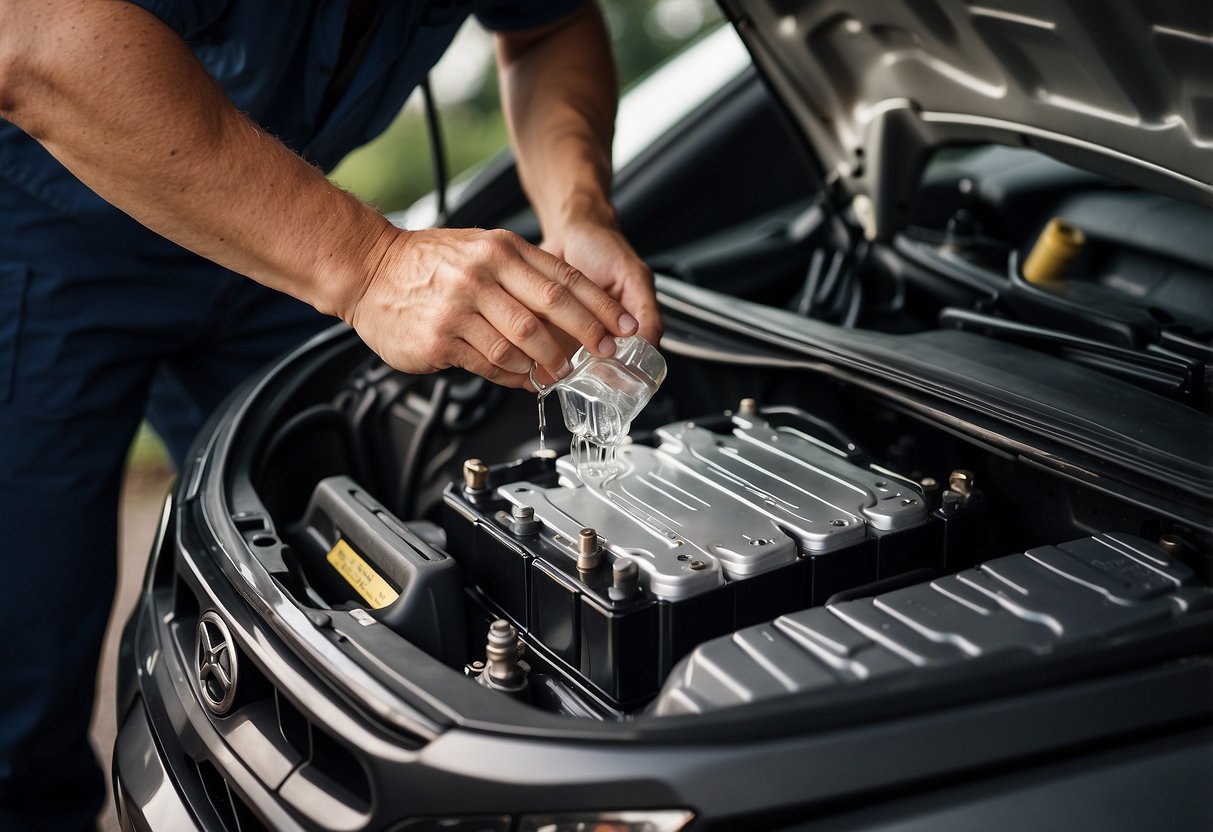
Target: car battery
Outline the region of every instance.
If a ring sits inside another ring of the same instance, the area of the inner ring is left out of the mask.
[[[881,553],[919,550],[938,537],[921,493],[908,484],[862,466],[791,426],[772,426],[759,416],[735,416],[720,430],[682,421],[655,431],[655,445],[627,444],[618,450],[619,470],[599,479],[583,478],[570,458],[539,457],[489,468],[472,461],[463,484],[451,484],[444,494],[447,547],[458,562],[467,586],[490,614],[503,616],[517,626],[530,650],[582,681],[613,707],[630,707],[654,695],[671,667],[703,640],[823,601],[833,593],[877,580]],[[899,553],[900,560],[914,565],[914,558]]]

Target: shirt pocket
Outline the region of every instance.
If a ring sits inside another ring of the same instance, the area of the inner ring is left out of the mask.
[[[27,281],[27,268],[22,264],[0,262],[0,402],[7,402],[11,395],[16,364],[18,335],[21,327],[25,289]]]

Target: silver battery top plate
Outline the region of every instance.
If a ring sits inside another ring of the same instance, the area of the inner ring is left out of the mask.
[[[513,504],[530,506],[553,539],[574,557],[579,529],[592,526],[609,553],[634,557],[641,569],[642,583],[656,596],[673,600],[704,592],[723,583],[723,576],[737,580],[793,562],[800,550],[820,554],[849,546],[866,538],[865,525],[890,532],[922,523],[928,514],[920,494],[911,487],[851,463],[841,453],[794,429],[772,427],[763,420],[738,416],[733,435],[716,433],[690,423],[677,423],[659,429],[660,448],[629,444],[619,448],[619,470],[607,477],[582,479],[569,456],[557,461],[561,484],[548,489],[521,481],[500,486],[498,494]]]
[[[864,523],[879,531],[900,531],[926,522],[928,510],[920,490],[887,474],[854,465],[842,452],[792,427],[772,427],[764,418],[739,415],[734,418],[733,435],[723,435],[695,426],[693,422],[671,424],[658,430],[662,451],[704,482],[728,492],[771,517],[809,552],[825,552],[848,546],[865,536]]]

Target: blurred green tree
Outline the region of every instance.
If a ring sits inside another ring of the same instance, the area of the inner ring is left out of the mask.
[[[447,54],[431,74],[431,83],[439,106],[450,176],[457,176],[498,153],[507,142],[492,58],[492,37],[471,19],[462,29]],[[423,110],[416,94],[386,131],[374,141],[348,155],[331,174],[331,179],[386,212],[404,209],[433,189],[430,152]],[[721,23],[721,16],[713,0],[600,0],[610,29],[621,85],[626,89],[682,47]]]

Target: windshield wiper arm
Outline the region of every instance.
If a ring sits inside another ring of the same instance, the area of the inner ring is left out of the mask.
[[[976,332],[1004,340],[1050,347],[1062,352],[1075,361],[1171,397],[1182,399],[1198,406],[1205,393],[1205,363],[1195,358],[1144,352],[1060,331],[1000,318],[971,310],[949,307],[939,313],[939,326]]]

